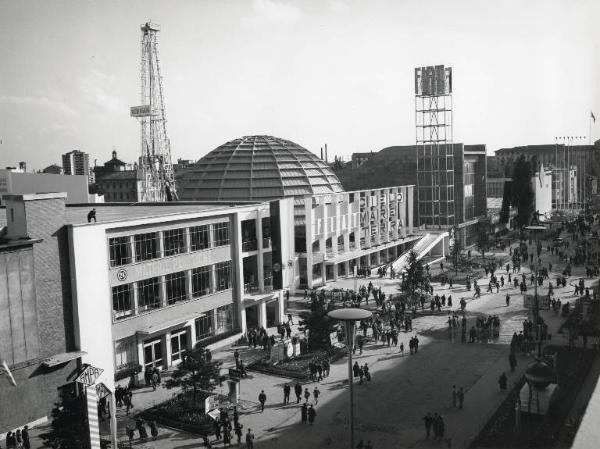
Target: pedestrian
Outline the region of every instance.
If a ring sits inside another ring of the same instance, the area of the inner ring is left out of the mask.
[[[156,440],[158,435],[158,431],[157,426],[155,421],[150,421],[149,425],[150,429],[150,431],[153,440]]]
[[[313,392],[313,394],[315,401],[315,405],[318,405],[318,400],[320,393],[320,391],[316,385]]]
[[[94,208],[87,214],[87,219],[89,224],[93,218],[95,223],[96,221],[96,209]]]
[[[217,440],[221,439],[221,425],[219,420],[214,420],[213,425],[215,435],[215,439]]]
[[[126,433],[131,447],[134,437],[134,429],[126,425]]]
[[[423,422],[424,421],[426,432],[426,438],[429,438],[433,421],[433,416],[432,418],[431,413],[428,412],[425,417],[422,418]]]
[[[404,354],[404,345],[402,341],[400,344],[400,351],[402,357]]]
[[[373,449],[373,446],[370,440],[368,440],[367,445],[366,443],[365,449]]]
[[[498,380],[498,383],[501,390],[506,390],[507,386],[507,377],[505,373],[503,372],[500,376]]]
[[[294,388],[296,397],[297,399],[297,403],[300,403],[301,398],[302,394],[302,388],[299,382],[297,382]]]
[[[289,314],[287,315],[288,319],[287,323],[291,325],[295,324],[293,322],[292,316],[293,315]]]
[[[154,370],[151,375],[151,384],[154,392],[156,390],[158,383],[158,374],[157,370]]]
[[[144,420],[140,418],[139,417],[136,421],[136,426],[138,430],[140,438],[140,439],[145,440],[147,437],[147,431],[145,425]]]
[[[302,404],[301,409],[301,420],[302,424],[305,424],[307,422],[308,414],[308,407],[306,402]]]
[[[283,388],[284,392],[284,398],[283,403],[284,405],[289,404],[291,388],[289,384],[286,383]]]
[[[510,304],[510,294],[507,293],[506,298],[506,306],[508,307]]]
[[[265,411],[264,410],[265,403],[267,399],[266,395],[263,389],[261,392],[258,397],[258,399],[261,405],[261,412]]]
[[[29,437],[29,432],[27,424],[26,427],[25,425],[22,432],[23,444],[23,448],[26,449],[31,449],[31,445]]]
[[[223,432],[223,445],[226,446],[230,446],[231,444],[232,435],[231,434],[231,429],[228,427],[224,427]]]
[[[127,388],[124,393],[123,397],[123,401],[125,405],[126,409],[126,415],[129,415],[129,412],[132,407],[133,409],[132,398],[132,392]]]
[[[309,399],[311,395],[311,394],[308,389],[309,388],[305,388],[304,395],[305,400],[307,403]]]
[[[243,424],[242,426],[239,422],[235,424],[234,431],[236,435],[238,445],[242,444],[241,443],[242,433]]]
[[[364,449],[364,440],[360,440],[359,444],[356,447],[356,449]]]
[[[314,422],[315,418],[317,414],[312,404],[311,404],[309,409],[308,410],[308,420],[310,425],[312,425]]]
[[[517,360],[515,355],[514,352],[511,352],[509,356],[509,362],[511,370],[511,372],[514,372],[517,365]]]
[[[355,378],[359,377],[359,373],[360,369],[358,362],[355,362],[353,366],[353,375]]]
[[[246,445],[247,449],[253,449],[253,446],[254,434],[252,433],[250,428],[248,428],[248,430],[246,434]]]
[[[457,394],[456,387],[457,386],[453,385],[452,390],[452,405],[455,409],[457,405]]]
[[[459,405],[459,409],[461,409],[463,408],[464,396],[464,392],[463,387],[460,387],[457,395],[458,397]]]

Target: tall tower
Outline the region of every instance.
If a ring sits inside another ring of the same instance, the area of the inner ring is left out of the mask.
[[[431,227],[446,228],[454,226],[455,222],[454,179],[454,154],[452,142],[453,137],[452,116],[452,68],[441,65],[415,68],[415,109],[416,131],[417,167],[418,221],[420,225],[424,224]]]
[[[171,159],[170,142],[167,136],[162,80],[158,55],[158,46],[157,33],[161,30],[159,25],[148,22],[141,26],[142,35],[141,46],[141,105],[130,108],[132,117],[138,118],[141,125],[141,155],[139,159],[139,168],[142,177],[140,197],[140,202],[160,202],[177,200],[177,196]]]

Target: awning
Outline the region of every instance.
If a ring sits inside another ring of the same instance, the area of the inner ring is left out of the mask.
[[[152,325],[147,326],[137,330],[135,334],[142,335],[148,335],[163,331],[170,328],[174,327],[183,326],[187,325],[189,321],[194,320],[201,317],[205,315],[205,313],[197,312],[199,313],[193,313],[192,316],[184,319],[179,318],[179,319],[163,322]]]
[[[88,354],[84,351],[75,351],[73,352],[69,352],[58,354],[48,358],[44,359],[41,364],[48,367],[53,367],[70,361],[81,357]]]

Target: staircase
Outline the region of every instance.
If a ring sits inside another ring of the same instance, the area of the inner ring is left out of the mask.
[[[441,233],[428,233],[415,244],[412,248],[401,255],[397,260],[392,263],[392,267],[396,273],[400,273],[407,268],[410,251],[415,251],[417,254],[417,260],[421,259],[425,256],[442,240],[448,237],[448,232],[443,232]]]

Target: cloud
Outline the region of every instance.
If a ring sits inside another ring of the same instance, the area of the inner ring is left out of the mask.
[[[341,0],[328,0],[328,4],[331,10],[335,13],[340,13],[348,11],[350,7],[345,1]]]
[[[302,17],[302,13],[298,7],[289,2],[273,0],[254,0],[252,5],[253,15],[250,19],[252,21],[268,21],[285,22],[296,21]]]
[[[96,70],[91,70],[88,75],[82,81],[80,89],[85,100],[92,103],[98,107],[97,112],[99,115],[121,113],[128,110],[123,103],[121,99],[108,93],[113,85],[116,79],[115,75],[108,75]]]
[[[18,96],[10,95],[8,96],[0,96],[0,103],[3,103],[15,106],[21,106],[39,108],[49,109],[58,114],[73,117],[79,116],[80,114],[70,106],[62,101],[53,99],[43,96]]]

